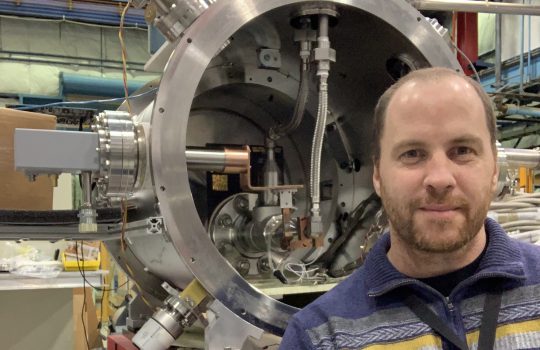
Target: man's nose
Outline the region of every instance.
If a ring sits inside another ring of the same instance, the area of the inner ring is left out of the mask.
[[[441,152],[432,155],[426,163],[424,182],[424,186],[428,191],[438,193],[444,193],[456,186],[456,182],[454,174],[454,168],[455,164],[449,159],[445,153]]]

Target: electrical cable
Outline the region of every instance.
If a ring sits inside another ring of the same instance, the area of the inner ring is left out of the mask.
[[[71,105],[82,105],[98,103],[122,102],[126,100],[126,97],[120,97],[118,98],[105,99],[82,101],[67,101],[57,102],[40,105],[35,105],[18,107],[13,109],[20,110],[31,110],[46,107],[58,106]],[[129,100],[141,97],[155,92],[158,88],[153,88],[149,90],[139,94],[130,96],[128,99]]]
[[[76,254],[77,264],[80,272],[83,277],[83,304],[81,312],[81,320],[84,332],[85,341],[87,346],[87,350],[90,350],[88,335],[85,322],[84,316],[87,311],[86,296],[86,288],[85,281],[86,283],[86,278],[84,270],[84,250],[82,247],[82,240],[81,243],[81,251],[82,267],[82,271],[79,262],[79,261],[77,249],[77,242],[75,242],[76,250]]]
[[[87,349],[90,350],[89,342],[88,337],[86,326],[84,318],[84,314],[87,309],[86,300],[86,283],[94,290],[103,292],[102,297],[100,320],[100,324],[102,322],[103,308],[103,299],[104,293],[117,290],[125,285],[129,283],[129,279],[124,283],[112,289],[110,288],[100,288],[93,285],[87,280],[85,271],[84,266],[85,262],[84,257],[84,252],[83,245],[84,241],[75,241],[75,249],[77,265],[79,272],[83,279],[83,305],[81,313],[81,319],[84,331],[85,339],[87,345]],[[81,257],[79,260],[79,255],[78,248],[79,242],[81,246]],[[81,259],[82,261],[82,267],[81,264]]]
[[[477,71],[474,65],[467,55],[460,49],[458,47],[455,42],[455,38],[457,34],[457,17],[455,11],[452,16],[452,27],[451,38],[450,42],[454,48],[458,51],[458,53],[462,55],[468,63],[475,74],[476,80],[481,84],[481,80]]]
[[[535,243],[540,241],[540,193],[515,193],[505,198],[501,201],[491,203],[488,216],[498,222],[508,233],[511,237],[528,242]]]
[[[120,288],[128,284],[129,280],[120,285],[115,288],[105,288],[97,287],[90,283],[88,279],[87,280],[86,275],[84,272],[84,263],[83,261],[83,266],[81,269],[80,261],[78,253],[78,247],[77,242],[81,242],[81,250],[82,248],[82,242],[84,241],[76,241],[76,245],[75,246],[77,263],[78,269],[86,284],[87,284],[92,288],[97,291],[103,292],[107,292],[116,291]]]
[[[129,115],[131,116],[131,106],[129,98],[129,94],[127,80],[127,52],[124,40],[124,21],[128,10],[131,5],[132,0],[128,0],[128,1],[123,10],[121,15],[120,24],[118,35],[121,47],[122,69],[125,98]]]
[[[473,71],[475,75],[475,77],[478,83],[481,83],[481,80],[477,71],[474,65],[467,55],[459,48],[457,46],[452,40],[451,42],[453,46],[458,52],[460,54],[465,58],[468,63],[470,67]]]
[[[90,27],[117,29],[120,27],[115,25],[99,24],[95,24],[87,22],[73,20],[63,19],[51,19],[45,18],[27,17],[23,17],[7,15],[2,14],[4,15],[0,15],[0,18],[6,18],[11,19],[24,20],[38,22],[65,23],[69,23],[73,24],[82,25]],[[149,31],[146,28],[135,25],[124,26],[125,29],[145,31]]]
[[[120,26],[118,34],[121,47],[122,59],[122,68],[125,99],[129,115],[132,115],[127,79],[127,52],[124,39],[124,20],[128,10],[133,0],[128,0],[121,14]],[[125,197],[122,201],[122,223],[121,236],[120,240],[122,253],[125,253],[125,230],[127,223],[127,205]],[[139,295],[145,304],[152,309],[151,303],[145,298],[143,290],[134,279],[134,284],[139,292]],[[126,260],[125,265],[132,277],[134,274],[132,269]]]

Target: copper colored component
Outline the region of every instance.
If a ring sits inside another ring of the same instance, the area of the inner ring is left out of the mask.
[[[223,172],[226,173],[238,173],[243,174],[249,172],[250,163],[249,148],[241,149],[232,149],[224,148],[225,158],[225,166]]]
[[[323,246],[323,236],[319,235],[312,237],[309,234],[309,229],[310,217],[298,217],[297,220],[297,227],[298,229],[296,239],[292,236],[288,236],[286,232],[282,242],[282,248],[294,250],[304,248],[309,248],[313,247],[317,248]]]
[[[249,165],[250,163],[248,159],[247,172],[241,173],[240,178],[240,182],[241,188],[245,191],[261,192],[269,190],[297,190],[304,187],[302,185],[284,185],[272,186],[266,187],[268,186],[252,186],[251,181],[251,170]],[[245,146],[249,156],[250,150],[249,146]]]

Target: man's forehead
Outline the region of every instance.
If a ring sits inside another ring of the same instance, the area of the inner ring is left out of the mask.
[[[435,109],[448,106],[449,108],[459,105],[467,106],[467,109],[475,109],[480,115],[484,115],[484,109],[482,100],[470,82],[463,77],[452,75],[448,75],[434,78],[420,78],[409,81],[399,87],[389,101],[386,114],[398,114],[406,108],[414,108],[418,105],[430,109]]]
[[[410,101],[417,99],[421,99],[426,91],[435,93],[434,96],[435,98],[444,96],[441,93],[455,93],[474,92],[474,88],[464,77],[453,75],[446,75],[431,78],[429,77],[416,78],[409,81],[397,88],[392,99],[391,98],[390,103],[394,102],[397,98],[401,100]],[[476,93],[474,93],[473,97],[478,97]]]
[[[458,76],[451,75],[432,80],[426,79],[409,81],[399,88],[389,103],[386,115],[385,128],[393,129],[391,137],[395,143],[398,138],[425,134],[424,136],[454,137],[462,133],[464,128],[475,127],[474,133],[488,133],[482,100],[468,81]]]

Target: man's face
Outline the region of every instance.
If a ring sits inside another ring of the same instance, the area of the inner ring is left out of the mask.
[[[472,86],[465,80],[458,77],[446,77],[436,81],[411,81],[398,89],[389,103],[382,135],[380,160],[375,166],[373,181],[375,189],[381,198],[389,219],[392,233],[399,236],[409,247],[426,252],[453,252],[463,247],[481,231],[497,181],[498,170],[494,151],[491,144],[482,103]]]

